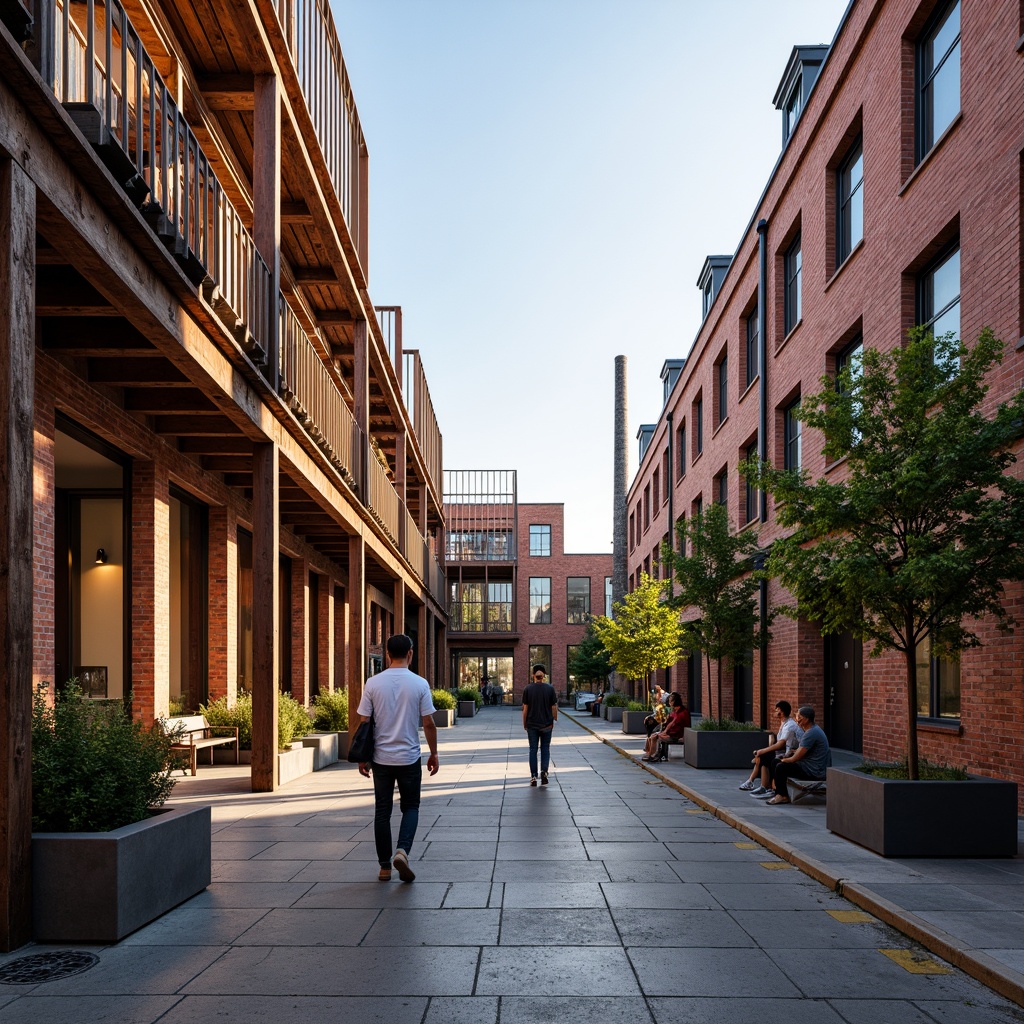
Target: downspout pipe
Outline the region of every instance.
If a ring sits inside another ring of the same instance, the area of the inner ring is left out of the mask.
[[[761,461],[768,461],[767,335],[768,253],[768,221],[762,218],[757,225],[759,245],[758,329],[759,409],[758,451]],[[759,649],[760,703],[759,711],[761,728],[766,728],[768,723],[768,647],[765,642]],[[759,615],[762,630],[768,618],[768,581],[763,579],[759,582]],[[762,488],[760,495],[760,518],[762,523],[767,523],[767,495]],[[763,568],[765,558],[759,559],[758,568]]]
[[[667,434],[667,468],[665,484],[667,491],[668,534],[670,547],[675,551],[674,516],[674,487],[673,483],[674,461],[674,441],[673,412],[669,410],[666,414]],[[674,573],[670,573],[668,584],[669,597],[673,597],[674,581]],[[666,669],[666,688],[671,690],[671,679],[672,667]]]

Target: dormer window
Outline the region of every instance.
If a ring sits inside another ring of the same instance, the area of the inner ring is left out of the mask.
[[[639,429],[637,435],[639,442],[639,459],[641,463],[654,435],[657,424],[642,424]]]
[[[774,106],[783,113],[783,125],[782,140],[784,146],[792,134],[806,104],[822,63],[827,55],[829,47],[825,45],[794,47],[785,71],[774,98]]]
[[[783,112],[784,123],[783,128],[783,136],[785,141],[792,133],[802,108],[802,79],[794,85],[789,98],[784,107]]]
[[[706,319],[708,315],[733,258],[727,255],[707,256],[697,283],[702,293],[702,318]]]
[[[663,405],[667,403],[673,389],[681,373],[686,361],[685,359],[668,359],[663,364],[661,372],[661,378],[663,382]]]

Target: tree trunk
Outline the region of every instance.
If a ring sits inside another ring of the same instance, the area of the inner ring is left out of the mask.
[[[722,671],[723,659],[719,658],[717,661],[717,667],[718,671],[717,676],[718,715],[720,722],[723,717],[722,706]]]
[[[907,757],[908,779],[916,781],[919,777],[916,695],[916,646],[912,641],[913,634],[912,630],[908,630],[909,639],[905,654],[906,658],[906,701],[907,723]]]
[[[711,672],[711,660],[709,655],[706,655],[707,673],[706,672],[707,680],[708,714],[708,717],[714,717],[714,713],[712,697]]]

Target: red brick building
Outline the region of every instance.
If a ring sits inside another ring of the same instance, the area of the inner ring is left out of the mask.
[[[812,478],[842,477],[843,462],[825,465],[820,437],[800,429],[791,410],[862,345],[890,349],[914,323],[957,333],[969,344],[987,326],[1006,343],[1005,360],[991,380],[990,403],[1003,400],[1024,384],[1024,23],[1020,5],[970,0],[853,0],[830,47],[795,47],[774,99],[783,119],[783,151],[732,257],[709,256],[697,283],[704,293],[704,317],[688,356],[664,363],[664,405],[657,420],[640,431],[641,465],[628,494],[628,571],[633,586],[642,570],[657,574],[658,548],[677,522],[713,500],[726,503],[734,528],[755,530],[764,546],[778,535],[769,500],[766,519],[736,468],[750,453],[809,471]],[[896,657],[869,658],[852,636],[824,638],[812,623],[779,618],[770,647],[724,681],[722,712],[764,724],[776,699],[811,702],[834,745],[879,758],[897,758],[903,749],[903,663]],[[950,664],[922,654],[919,670],[921,752],[929,758],[1024,782],[1024,632],[1004,637],[982,623],[983,647]],[[691,707],[707,712],[708,689],[694,658],[668,670],[671,685],[688,692]],[[1012,585],[1006,598],[1021,619],[1024,593]],[[764,596],[773,607],[786,597],[774,581]]]
[[[448,639],[450,679],[457,686],[501,685],[506,701],[517,702],[535,664],[544,664],[557,691],[563,696],[570,684],[567,665],[570,649],[581,640],[589,618],[610,611],[612,554],[566,554],[563,504],[518,504],[516,471],[445,471],[446,558],[450,598]]]

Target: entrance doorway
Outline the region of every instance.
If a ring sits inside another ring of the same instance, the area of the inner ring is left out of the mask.
[[[457,652],[455,658],[455,682],[458,687],[470,687],[482,690],[488,684],[493,690],[499,687],[506,700],[513,692],[513,656],[511,652]]]
[[[830,637],[827,642],[828,688],[827,694],[828,716],[827,728],[831,745],[838,748],[858,752],[862,751],[863,694],[862,669],[862,642],[847,632]]]
[[[687,685],[688,707],[691,714],[702,714],[702,666],[701,653],[698,649],[694,649],[687,660]]]

